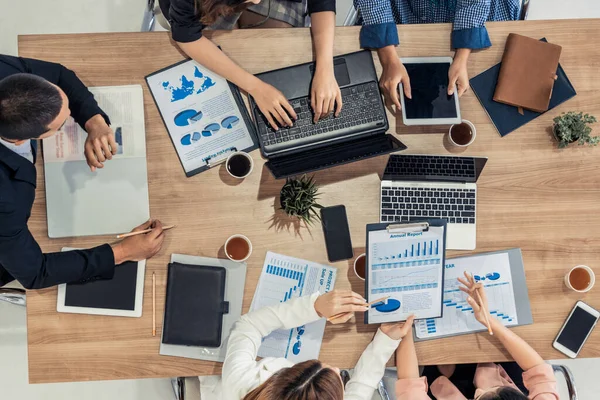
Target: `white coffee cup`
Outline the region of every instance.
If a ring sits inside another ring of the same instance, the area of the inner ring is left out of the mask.
[[[579,293],[583,293],[587,292],[591,290],[595,283],[595,275],[593,271],[590,267],[583,265],[577,265],[570,270],[565,276],[564,281],[566,286],[570,289],[574,291]],[[578,269],[578,267],[588,272],[590,279],[590,283],[585,289],[581,290],[576,289],[572,286],[569,278],[574,270]]]
[[[237,262],[241,262],[245,261],[251,256],[253,248],[251,241],[244,235],[238,234],[237,234],[230,236],[226,241],[224,246],[224,250],[227,257],[231,260]],[[248,245],[248,251],[245,257],[237,258],[232,257],[230,253],[231,253],[228,249],[230,242],[235,239],[241,239],[245,241]]]
[[[252,157],[247,153],[242,151],[236,151],[228,156],[225,162],[225,167],[228,173],[233,177],[237,179],[243,179],[250,175],[250,174],[253,170],[254,164]],[[234,175],[230,170],[230,163],[231,159],[236,156],[244,156],[249,161],[250,165],[248,171],[245,175],[241,176]]]
[[[467,147],[473,143],[476,137],[476,129],[473,123],[467,120],[463,119],[461,123],[463,123],[469,126],[472,134],[469,142],[465,144],[459,144],[454,141],[451,134],[452,130],[457,124],[451,126],[448,132],[448,137],[451,144],[458,147]]]
[[[362,253],[357,257],[356,258],[354,262],[354,272],[355,274],[360,280],[365,281],[365,278],[360,276],[357,272],[357,260],[358,262],[361,258],[364,259],[365,263],[365,275],[366,273],[366,253]]]

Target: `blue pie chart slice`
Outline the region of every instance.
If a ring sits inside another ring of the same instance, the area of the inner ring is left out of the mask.
[[[494,281],[499,279],[500,278],[500,274],[498,272],[494,272],[486,275],[487,279]]]
[[[202,130],[206,131],[210,131],[209,132],[215,133],[219,131],[221,127],[218,123],[212,123],[208,125]]]
[[[383,313],[387,313],[395,311],[399,309],[401,304],[401,302],[395,299],[387,299],[387,304],[384,302],[378,303],[378,305],[374,305],[374,308],[378,311]]]
[[[192,140],[194,142],[198,141],[201,137],[201,136],[200,132],[194,132],[192,135],[191,141]]]
[[[191,135],[189,134],[187,134],[183,136],[180,141],[181,141],[181,144],[185,146],[191,145]]]
[[[201,111],[197,111],[189,109],[179,112],[174,118],[174,123],[178,126],[187,126],[200,120],[203,115]]]
[[[221,124],[224,128],[231,129],[239,123],[239,118],[235,116],[231,116],[224,118]]]

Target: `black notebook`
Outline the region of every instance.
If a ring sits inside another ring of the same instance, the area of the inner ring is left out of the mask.
[[[523,110],[524,114],[520,114],[518,108],[510,105],[500,103],[493,100],[501,64],[499,63],[482,73],[474,77],[470,80],[470,84],[474,92],[480,101],[501,136],[505,136],[515,130],[541,115],[544,114],[528,110]],[[557,70],[557,78],[554,84],[548,110],[550,110],[576,95],[576,91],[568,78],[560,63]],[[541,41],[546,41],[544,37]]]
[[[162,342],[166,344],[183,345],[207,347],[219,347],[221,343],[223,315],[229,312],[229,303],[225,301],[226,270],[222,267],[191,265],[176,263],[170,263],[168,267],[168,274]]]
[[[68,307],[77,307],[103,309],[133,311],[135,307],[138,266],[138,262],[127,262],[115,267],[114,277],[109,280],[100,279],[77,283],[67,284],[66,287],[64,305]]]

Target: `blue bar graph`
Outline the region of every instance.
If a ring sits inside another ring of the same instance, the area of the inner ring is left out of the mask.
[[[440,255],[439,240],[431,240],[427,241],[419,240],[413,240],[412,243],[403,244],[402,248],[398,249],[399,244],[392,242],[377,245],[374,249],[372,268],[373,270],[405,267],[409,267],[431,265],[440,263],[441,259]]]
[[[285,291],[283,298],[280,302],[285,302],[290,299],[297,295],[298,296],[302,293],[298,293],[298,288],[303,287],[304,273],[297,271],[272,265],[268,265],[266,270],[267,274],[275,275],[292,280],[297,281],[293,284],[286,293]]]

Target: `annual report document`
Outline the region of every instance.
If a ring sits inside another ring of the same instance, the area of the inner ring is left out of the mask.
[[[237,88],[233,87],[227,80],[192,60],[188,60],[171,66],[146,77],[147,83],[187,176],[189,176],[208,168],[209,163],[224,158],[232,152],[245,150],[251,148],[255,145],[246,117],[247,113],[242,102],[236,98]]]
[[[335,268],[296,258],[268,252],[254,296],[250,310],[252,311],[267,306],[272,306],[296,298],[310,295],[316,292],[325,293],[334,289],[337,273]],[[296,363],[318,358],[327,320],[322,319],[315,322],[288,330],[277,330],[264,338],[258,353],[259,357],[272,357],[285,358]]]
[[[444,245],[444,227],[430,226],[428,230],[416,232],[401,232],[397,233],[383,229],[368,232],[368,262],[367,301],[371,301],[390,296],[386,301],[373,305],[368,311],[367,320],[369,324],[404,321],[413,313],[416,319],[433,318],[438,318],[442,316],[442,304]]]

